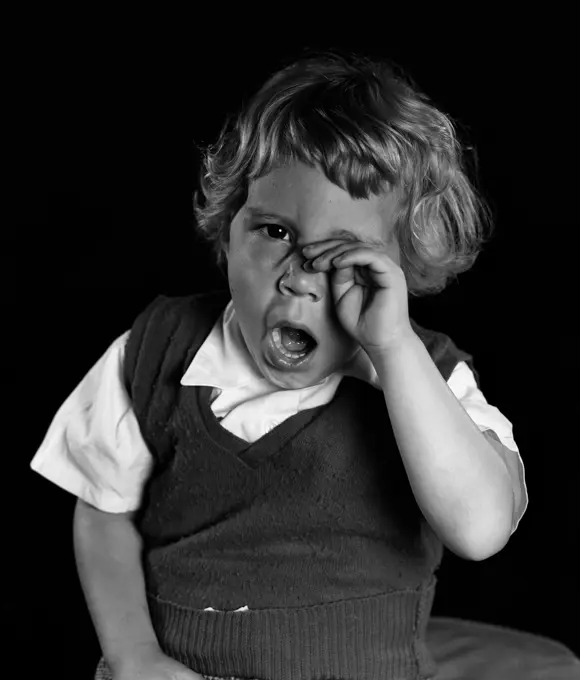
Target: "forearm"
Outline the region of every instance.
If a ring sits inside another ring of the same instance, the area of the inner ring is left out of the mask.
[[[73,526],[75,556],[80,580],[90,613],[106,660],[113,669],[119,669],[143,652],[159,646],[152,626],[145,594],[145,585],[141,557],[142,541],[129,516],[102,512],[79,500],[75,512]]]
[[[455,553],[467,559],[483,559],[499,551],[508,541],[511,531],[514,508],[514,498],[510,475],[501,457],[486,439],[449,388],[419,337],[414,333],[379,357],[371,357],[380,380],[395,437],[415,498],[426,519],[445,545]]]

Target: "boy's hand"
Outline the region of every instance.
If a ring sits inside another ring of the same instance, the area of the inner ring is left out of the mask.
[[[165,654],[159,649],[153,649],[143,654],[137,659],[131,661],[131,663],[117,671],[112,670],[113,680],[204,680],[204,676],[193,671]]]
[[[403,271],[388,255],[384,249],[355,242],[347,242],[334,239],[305,247],[302,252],[309,261],[303,267],[308,271],[330,271],[331,289],[339,321],[347,332],[356,339],[371,358],[386,352],[394,345],[403,341],[413,333],[408,314],[408,291]]]

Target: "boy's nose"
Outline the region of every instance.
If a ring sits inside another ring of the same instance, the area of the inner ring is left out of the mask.
[[[321,272],[317,272],[309,269],[305,270],[298,262],[292,262],[288,271],[280,278],[280,288],[283,293],[287,295],[291,294],[298,295],[307,295],[318,301],[324,298],[325,274]]]

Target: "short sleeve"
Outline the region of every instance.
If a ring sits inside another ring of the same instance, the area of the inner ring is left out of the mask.
[[[129,335],[128,331],[115,340],[60,407],[53,419],[41,445],[30,464],[31,469],[62,488],[103,511],[117,513],[133,511],[139,507],[143,488],[151,470],[153,459],[143,439],[123,381],[123,362],[125,345]]]
[[[503,445],[502,455],[514,479],[518,479],[522,495],[520,506],[516,511],[516,520],[512,532],[516,530],[517,526],[527,507],[528,503],[527,487],[525,481],[525,468],[518,449],[513,437],[513,428],[511,422],[495,407],[489,404],[481,391],[478,387],[472,371],[465,362],[459,362],[448,380],[448,385],[471,418],[482,432],[491,431],[491,438]]]

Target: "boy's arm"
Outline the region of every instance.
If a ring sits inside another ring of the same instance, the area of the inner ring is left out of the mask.
[[[371,358],[380,380],[394,433],[415,498],[426,519],[445,545],[456,554],[466,559],[482,560],[500,551],[508,542],[514,519],[514,494],[511,475],[502,458],[482,434],[448,386],[419,337],[413,333],[387,352]]]
[[[105,659],[113,670],[128,666],[139,657],[160,649],[151,621],[146,598],[141,555],[142,541],[132,521],[133,513],[114,514],[101,511],[79,499],[75,509],[73,525],[74,551],[81,584]]]

